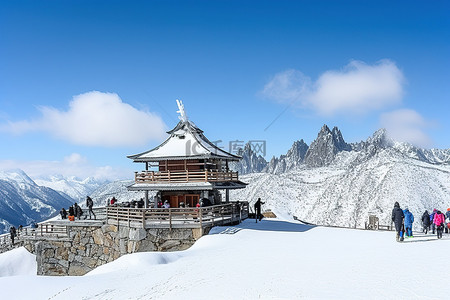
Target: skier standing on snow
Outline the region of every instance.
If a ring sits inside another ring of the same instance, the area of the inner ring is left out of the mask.
[[[430,216],[427,210],[426,210],[422,216],[422,219],[423,231],[426,235],[427,233],[430,228]]]
[[[263,203],[259,197],[258,199],[254,205],[256,221],[257,224],[258,218],[260,222],[262,218],[263,217],[261,213],[261,205],[266,203],[264,201]]]
[[[404,216],[404,222],[406,233],[406,237],[413,237],[412,232],[412,225],[414,221],[414,217],[407,207],[406,207],[404,211],[403,210]]]
[[[437,235],[438,239],[442,238],[442,234],[444,229],[445,219],[444,214],[441,213],[441,211],[437,211],[434,216],[433,223],[435,224],[437,232]]]
[[[392,212],[392,222],[394,222],[397,234],[396,235],[396,240],[398,241],[402,241],[404,240],[403,233],[404,233],[403,230],[404,214],[400,207],[399,203],[397,202],[395,202],[393,211]]]

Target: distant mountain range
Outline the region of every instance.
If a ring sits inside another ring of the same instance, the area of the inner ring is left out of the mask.
[[[72,199],[80,203],[83,203],[88,195],[91,195],[95,190],[108,183],[107,181],[103,181],[96,180],[91,177],[84,179],[79,179],[75,177],[65,177],[61,175],[52,175],[54,176],[41,177],[34,179],[35,183],[41,186],[45,186],[60,192],[64,193]]]
[[[285,214],[294,215],[303,220],[318,224],[358,227],[363,227],[368,215],[372,213],[380,217],[380,224],[388,224],[394,202],[398,201],[402,207],[408,206],[416,217],[416,226],[420,225],[420,216],[426,209],[431,210],[435,208],[446,210],[450,205],[450,149],[420,149],[409,144],[396,142],[389,138],[385,130],[379,130],[363,142],[351,144],[346,143],[340,131],[336,127],[331,130],[325,124],[309,147],[303,140],[296,141],[286,155],[272,158],[269,163],[263,158],[254,154],[248,146],[244,147],[242,163],[235,168],[243,175],[239,179],[250,184],[245,189],[233,191],[230,196],[234,199],[255,201],[259,196],[266,202],[265,207]]]
[[[12,171],[0,171],[0,233],[8,231],[10,226],[28,225],[33,221],[37,222],[48,218],[57,214],[62,207],[68,207],[73,203],[73,199],[66,195],[47,187],[38,185],[21,170],[16,170]]]
[[[107,200],[114,196],[121,201],[126,201],[137,200],[142,197],[144,197],[144,193],[132,192],[128,192],[126,187],[132,184],[132,181],[119,181],[113,182],[99,181],[92,178],[87,178],[83,180],[73,177],[66,177],[59,175],[38,178],[33,181],[23,170],[12,170],[8,171],[0,171],[0,233],[8,231],[10,226],[28,225],[34,221],[39,222],[50,218],[58,214],[62,207],[67,208],[76,202],[85,208],[85,199],[88,194],[94,201],[94,206],[104,206]]]
[[[365,141],[350,144],[346,143],[339,129],[335,126],[331,131],[326,124],[321,129],[316,139],[308,146],[303,139],[294,142],[292,146],[285,155],[278,157],[274,157],[268,162],[261,156],[254,153],[251,149],[250,144],[246,144],[239,154],[243,158],[240,162],[234,165],[234,169],[241,174],[257,173],[261,172],[265,173],[278,174],[284,173],[297,167],[323,167],[331,164],[339,153],[354,151],[358,152],[365,151],[375,151],[379,149],[391,148],[401,153],[406,157],[413,158],[431,164],[450,164],[450,149],[421,149],[410,144],[397,142],[389,138],[386,130],[380,129]]]
[[[450,149],[421,149],[407,143],[399,143],[389,138],[385,130],[379,130],[366,140],[358,143],[346,143],[340,130],[335,127],[331,130],[325,124],[320,130],[317,137],[309,146],[302,140],[295,141],[286,154],[279,157],[273,157],[269,162],[254,153],[248,144],[239,152],[243,159],[232,167],[240,172],[240,180],[250,184],[245,189],[231,191],[231,199],[254,202],[260,196],[266,203],[263,208],[294,216],[311,223],[331,225],[363,227],[369,214],[374,214],[380,217],[380,223],[388,224],[394,202],[398,201],[402,207],[408,206],[418,220],[425,209],[438,208],[444,210],[450,206]],[[86,194],[93,198],[95,206],[103,206],[109,198],[115,197],[120,201],[137,200],[144,196],[144,192],[129,192],[126,188],[132,181],[103,182],[88,178],[83,180],[55,175],[47,178],[39,178],[34,181],[20,170],[5,172],[0,172],[0,232],[6,231],[10,225],[28,224],[33,220],[40,221],[57,214],[61,207],[68,207],[76,201],[84,206]]]

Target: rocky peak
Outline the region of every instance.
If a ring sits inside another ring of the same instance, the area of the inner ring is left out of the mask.
[[[261,172],[267,165],[267,161],[260,155],[257,156],[251,148],[250,142],[244,145],[244,148],[239,148],[238,155],[243,157],[239,163],[234,164],[233,169],[237,171],[241,174],[246,174],[250,173]]]
[[[317,137],[311,144],[306,153],[305,158],[305,164],[310,167],[316,167],[325,166],[332,162],[337,153],[344,151],[351,151],[351,146],[345,142],[340,131],[336,126],[331,132],[327,125],[324,125],[319,132]]]
[[[292,146],[288,151],[286,155],[281,155],[279,158],[273,157],[269,163],[264,171],[269,173],[276,174],[280,174],[292,169],[297,166],[304,162],[304,158],[308,149],[308,145],[302,139],[294,142]]]

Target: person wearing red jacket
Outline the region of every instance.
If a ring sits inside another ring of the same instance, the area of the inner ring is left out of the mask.
[[[438,239],[442,238],[442,234],[444,229],[445,219],[445,217],[439,209],[434,216],[433,221],[434,225],[435,224],[437,231],[437,235]]]

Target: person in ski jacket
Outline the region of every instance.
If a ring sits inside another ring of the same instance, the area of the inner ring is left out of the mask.
[[[88,207],[89,215],[89,219],[91,219],[91,213],[94,217],[94,221],[96,218],[96,216],[94,212],[93,211],[93,200],[88,196],[87,195],[86,202],[86,206]]]
[[[430,228],[430,216],[427,210],[426,210],[422,216],[422,219],[423,231],[426,235],[427,233]]]
[[[264,201],[263,203],[259,197],[258,199],[255,203],[254,206],[256,217],[255,215],[256,219],[256,223],[258,220],[258,218],[260,222],[262,218],[263,217],[261,213],[261,205],[266,203]]]
[[[83,213],[83,212],[80,206],[76,203],[74,203],[74,209],[75,217],[78,217],[79,220],[81,220],[81,216]]]
[[[434,219],[434,217],[437,211],[435,208],[432,213],[430,215],[430,220],[432,232],[434,235],[435,233],[436,226],[433,221]]]
[[[71,216],[75,216],[75,213],[74,208],[75,207],[71,206],[70,205],[68,215]]]
[[[67,217],[67,210],[66,212],[65,208],[62,208],[60,211],[61,219],[66,219]]]
[[[438,239],[442,238],[442,233],[444,229],[445,219],[444,213],[443,215],[441,212],[442,211],[437,211],[434,216],[433,223],[435,224],[437,231],[437,235]]]
[[[16,235],[16,228],[13,226],[11,226],[10,229],[10,236],[12,244],[14,244],[14,239]]]
[[[396,236],[397,241],[403,241],[404,237],[403,236],[403,230],[404,214],[398,202],[395,202],[394,207],[392,213],[392,222],[394,222],[395,228],[397,233]]]
[[[447,211],[444,216],[445,216],[446,222],[445,227],[444,225],[445,233],[450,233],[450,208],[447,208]]]
[[[407,237],[412,237],[412,225],[414,221],[414,217],[407,207],[406,207],[404,211],[403,210],[404,216],[404,223]]]

